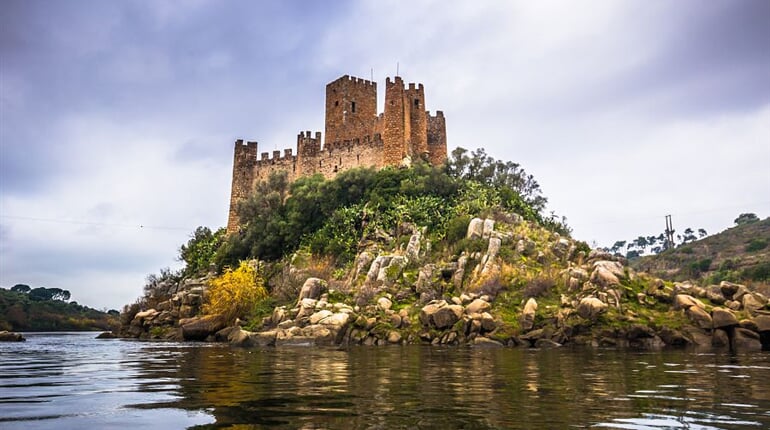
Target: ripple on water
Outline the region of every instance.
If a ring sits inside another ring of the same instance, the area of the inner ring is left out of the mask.
[[[532,351],[511,349],[493,350],[412,347],[331,349],[303,348],[242,349],[216,345],[93,340],[93,334],[57,335],[30,334],[25,345],[1,345],[0,353],[0,429],[144,427],[176,429],[215,424],[222,427],[269,428],[506,428],[510,429],[588,427],[632,429],[749,429],[770,427],[770,397],[768,355],[729,357],[670,351],[653,353],[570,349]]]

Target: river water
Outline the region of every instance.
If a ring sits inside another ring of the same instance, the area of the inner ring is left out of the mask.
[[[95,333],[27,334],[27,343],[0,343],[0,429],[156,429],[209,428],[257,429],[261,428],[312,429],[550,429],[583,428],[646,429],[770,429],[770,352],[731,356],[725,352],[672,350],[658,352],[562,348],[550,350],[448,348],[423,346],[355,347],[345,350],[303,347],[251,349],[209,344],[148,342],[94,339]]]

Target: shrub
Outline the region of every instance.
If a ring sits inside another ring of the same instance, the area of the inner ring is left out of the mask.
[[[448,221],[446,229],[446,240],[450,243],[454,243],[461,240],[465,238],[470,221],[471,217],[467,215],[462,215],[453,218]]]
[[[752,239],[749,243],[745,248],[746,252],[754,252],[759,251],[765,249],[768,245],[768,241],[764,239]]]
[[[237,317],[244,317],[254,312],[259,303],[268,296],[262,277],[258,274],[253,265],[243,261],[236,270],[227,269],[224,274],[211,280],[208,295],[208,301],[204,306],[204,314],[222,314],[226,321],[231,322]]]

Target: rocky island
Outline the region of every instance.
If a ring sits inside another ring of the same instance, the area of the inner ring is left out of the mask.
[[[428,114],[423,84],[405,84],[400,77],[386,80],[385,111],[377,115],[377,84],[345,75],[326,86],[326,141],[322,148],[321,133],[299,132],[296,155],[292,149],[257,155],[257,142],[235,142],[230,207],[227,227],[215,232],[200,226],[179,253],[186,266],[179,274],[166,270],[149,277],[144,296],[124,309],[119,336],[148,339],[225,341],[240,345],[380,345],[414,343],[449,345],[548,347],[579,345],[656,348],[667,346],[714,346],[735,350],[757,350],[770,347],[770,315],[765,278],[754,286],[726,280],[713,283],[655,276],[631,268],[623,256],[597,249],[572,238],[565,218],[545,214],[546,201],[536,181],[517,163],[495,160],[480,149],[470,153],[458,147],[447,158],[445,114]]]

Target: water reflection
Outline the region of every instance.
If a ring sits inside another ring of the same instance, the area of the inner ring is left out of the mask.
[[[770,353],[730,357],[719,354],[669,351],[651,353],[589,349],[569,350],[479,349],[423,347],[357,347],[346,350],[308,348],[244,349],[218,345],[96,341],[84,336],[73,338],[31,338],[25,346],[0,346],[0,428],[100,428],[138,426],[153,428],[303,428],[324,429],[465,428],[469,429],[590,428],[651,429],[674,428],[707,429],[770,428]]]
[[[219,348],[187,349],[177,366],[180,398],[161,406],[208,411],[217,421],[208,427],[224,428],[228,426],[306,428],[558,428],[595,426],[617,428],[753,428],[770,424],[767,379],[770,375],[765,356],[744,356],[742,364],[733,364],[717,354],[695,354],[687,352],[640,353],[605,350],[481,350],[426,347],[382,348],[357,347],[347,350],[296,348],[258,350]]]

